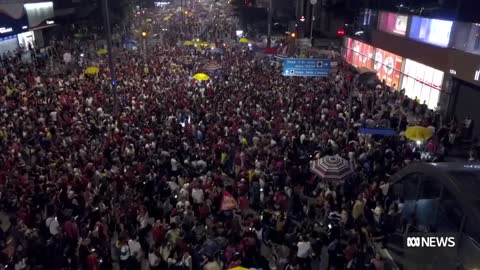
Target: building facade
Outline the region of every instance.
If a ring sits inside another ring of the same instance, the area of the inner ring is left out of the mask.
[[[55,26],[53,2],[33,2],[12,1],[8,2],[0,2],[0,54],[11,52],[12,54],[20,48],[27,50],[37,47],[40,48],[45,47],[44,32],[47,29]]]
[[[356,28],[351,30],[345,38],[343,55],[346,61],[359,68],[367,68],[376,73],[381,80],[396,90],[404,90],[407,95],[427,104],[429,108],[441,111],[448,118],[456,117],[459,122],[468,116],[480,125],[480,108],[477,104],[480,100],[480,24],[458,22],[383,11],[370,11],[363,13],[376,20],[369,20],[365,16],[363,24],[357,24]],[[474,124],[475,136],[480,135],[480,128]]]

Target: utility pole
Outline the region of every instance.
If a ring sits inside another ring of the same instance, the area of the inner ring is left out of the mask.
[[[144,62],[146,66],[147,64],[148,59],[147,50],[147,43],[148,33],[145,31],[144,31],[140,34],[142,34],[142,39],[144,54]]]
[[[313,35],[314,19],[315,19],[314,16],[315,13],[314,13],[317,2],[317,0],[310,0],[311,5],[312,5],[311,10],[311,14],[310,21],[311,21],[310,28],[310,40],[312,47],[313,45]]]
[[[348,104],[348,108],[347,127],[347,134],[351,134],[350,133],[352,129],[352,123],[351,123],[353,111],[353,92],[357,84],[358,75],[353,75],[355,76],[353,79],[351,74],[350,76],[351,81],[352,80],[349,84],[349,89]]]
[[[184,23],[185,17],[183,5],[183,0],[180,0],[181,8],[181,14],[182,18],[181,27],[181,39],[185,38],[184,37]]]
[[[269,0],[268,18],[268,22],[267,37],[267,48],[271,48],[271,30],[272,26],[273,6],[273,0]]]
[[[113,109],[113,114],[116,118],[117,117],[119,112],[119,108],[117,92],[117,83],[113,56],[112,49],[112,36],[110,22],[109,13],[109,9],[108,0],[103,0],[104,16],[104,25],[107,37],[107,46],[109,62],[109,66],[111,77],[111,84],[113,95],[114,100]]]

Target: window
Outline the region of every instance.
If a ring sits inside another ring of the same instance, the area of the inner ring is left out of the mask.
[[[419,174],[412,174],[407,176],[406,176],[402,182],[404,186],[404,204],[403,208],[402,213],[403,218],[410,220],[415,214],[416,200],[418,189],[419,181],[420,179]]]
[[[441,183],[429,177],[425,177],[421,183],[419,193],[419,199],[436,199],[440,197],[440,194],[442,187]]]
[[[453,38],[452,47],[460,50],[476,54],[480,54],[480,25],[475,23],[465,23],[457,22],[455,28],[455,34]]]
[[[404,183],[404,195],[406,200],[408,199],[412,200],[416,199],[417,195],[419,180],[419,174],[411,174],[406,177],[405,180],[401,181]]]
[[[437,224],[437,232],[454,233],[460,231],[461,222],[463,217],[463,212],[461,208],[456,200],[449,191],[445,190],[440,201],[437,217],[436,216]]]
[[[439,182],[432,178],[425,176],[420,185],[419,194],[418,199],[416,203],[415,214],[417,221],[419,225],[426,225],[430,226],[435,225],[435,215],[439,204],[439,200],[442,188],[442,186]]]
[[[478,31],[475,35],[475,39],[474,48],[472,48],[476,51],[479,50],[480,46],[480,34],[479,36]]]
[[[404,198],[404,185],[403,181],[398,181],[400,182],[396,182],[389,190],[389,196],[394,197],[392,198],[396,199]]]

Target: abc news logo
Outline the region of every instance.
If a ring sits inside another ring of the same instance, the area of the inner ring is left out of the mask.
[[[450,237],[428,236],[410,236],[406,238],[406,247],[409,248],[454,248],[456,245],[455,237],[449,236]]]

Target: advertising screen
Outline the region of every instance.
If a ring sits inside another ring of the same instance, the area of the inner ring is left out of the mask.
[[[480,24],[476,23],[466,23],[456,22],[455,30],[451,37],[452,41],[450,45],[454,48],[459,50],[468,52],[476,54],[480,54]]]
[[[374,70],[377,71],[377,75],[380,80],[385,80],[386,84],[395,88],[396,89],[398,88],[399,84],[403,58],[399,56],[394,54],[377,48],[375,53],[374,64]]]
[[[408,16],[389,12],[381,12],[379,16],[379,22],[378,26],[379,30],[386,32],[395,34],[403,36],[406,34],[408,18]]]
[[[416,40],[426,43],[442,47],[447,47],[449,43],[451,30],[453,23],[452,21],[448,21],[435,19],[430,19],[416,16],[412,16],[412,22],[409,37]]]
[[[404,70],[404,77],[402,81],[402,86],[406,91],[406,95],[412,98],[417,98],[421,103],[425,102],[430,109],[437,107],[439,97],[443,82],[444,73],[441,71],[406,58]]]
[[[362,42],[356,40],[352,40],[352,49],[351,64],[356,67],[365,67],[371,69],[373,65],[372,61],[373,57],[374,48],[371,46]]]
[[[28,3],[24,5],[26,11],[28,15],[29,25],[31,27],[37,27],[43,25],[52,24],[47,22],[47,20],[51,22],[54,17],[54,9],[53,2],[41,2],[37,3]]]

